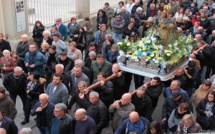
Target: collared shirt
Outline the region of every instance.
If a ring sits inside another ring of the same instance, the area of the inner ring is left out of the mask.
[[[61,24],[60,22],[60,24],[56,24],[56,28],[57,26],[58,30]]]
[[[48,103],[44,106],[41,105],[42,108],[45,109],[43,108],[47,107]]]
[[[57,88],[57,86],[54,86],[53,93],[54,93]]]

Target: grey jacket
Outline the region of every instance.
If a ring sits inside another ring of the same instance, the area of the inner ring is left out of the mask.
[[[123,28],[125,24],[125,22],[123,18],[119,21],[115,18],[114,18],[111,25],[112,25],[113,31],[114,33],[121,34],[123,33]]]
[[[135,110],[135,106],[131,103],[130,103],[126,105],[122,105],[118,108],[116,108],[112,105],[110,105],[109,110],[110,113],[114,113],[113,118],[112,126],[114,130],[115,131],[120,125],[124,119],[128,118],[130,113]]]
[[[5,97],[1,99],[0,100],[0,110],[3,115],[8,117],[13,120],[14,120],[15,117],[17,113],[17,111],[15,107],[15,105],[13,101],[9,96],[5,94]]]
[[[55,90],[54,92],[54,84],[52,83],[51,82],[48,86],[46,92],[48,96],[49,94],[49,102],[54,103],[52,104],[63,103],[67,105],[68,99],[68,90],[67,88],[63,83],[59,84]]]
[[[109,18],[113,18],[114,14],[114,9],[110,7],[108,9],[104,8],[102,9],[105,11],[108,18],[109,20]]]
[[[88,76],[83,73],[82,72],[81,76],[77,77],[72,73],[70,76],[71,81],[70,84],[71,82],[70,88],[71,86],[70,92],[73,93],[74,93],[77,88],[78,88],[78,83],[81,81],[85,81],[89,86],[90,81],[89,83],[89,80]],[[76,82],[75,80],[76,78]]]
[[[56,46],[56,52],[59,54],[64,51],[67,51],[67,47],[64,41],[60,40],[58,40],[59,44],[58,46],[57,42],[53,41],[52,44],[52,45]]]
[[[84,24],[83,27],[86,27],[85,35],[86,41],[90,41],[94,38],[94,26],[91,22],[89,25]],[[88,43],[89,42],[87,42],[87,43]]]

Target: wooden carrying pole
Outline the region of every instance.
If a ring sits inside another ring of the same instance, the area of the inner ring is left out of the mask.
[[[98,82],[86,88],[88,89],[85,89],[89,91],[101,86],[101,82],[99,80]],[[113,74],[105,79],[104,82],[110,81],[111,80],[115,78],[120,74],[118,73],[122,73],[124,71],[121,71],[115,74]]]

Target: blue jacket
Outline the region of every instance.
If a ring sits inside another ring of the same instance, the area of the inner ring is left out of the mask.
[[[51,131],[52,120],[53,116],[54,104],[49,102],[48,102],[47,106],[46,109],[47,107],[46,111],[46,115],[49,131]],[[41,116],[41,112],[36,112],[36,109],[39,107],[41,107],[41,103],[39,102],[37,102],[31,112],[31,116],[33,116],[37,115],[37,118],[36,123],[39,128],[40,126],[40,122],[44,121],[43,120]]]
[[[168,87],[164,90],[163,94],[165,98],[171,98],[172,97],[172,93],[170,87]],[[187,92],[181,88],[178,90],[183,94],[188,96]]]
[[[41,52],[37,51],[33,53],[31,52],[27,52],[25,56],[25,64],[28,63],[28,71],[31,72],[37,72],[42,74],[44,70],[43,67],[44,64],[45,66],[46,62],[46,58]],[[33,64],[36,66],[34,68],[30,68],[29,66]]]
[[[116,63],[117,61],[117,57],[120,55],[118,50],[117,50],[114,52],[113,52],[110,50],[109,50],[106,58],[108,62],[109,61],[111,63]]]
[[[62,23],[61,24],[58,30],[59,30],[59,31],[61,35],[63,40],[67,40],[66,39],[68,36],[68,30],[66,26]],[[56,24],[52,25],[55,26],[56,26]]]
[[[95,41],[94,41],[98,46],[99,42],[100,34],[100,30],[98,30],[95,34]],[[110,34],[110,32],[106,30],[105,35]]]
[[[114,134],[128,134],[129,132],[129,128],[128,127],[129,125],[128,124],[130,123],[130,119],[128,118],[124,120],[117,129]],[[148,129],[150,125],[149,121],[145,118],[144,117],[140,117],[141,121],[144,123],[144,127],[145,127],[144,131],[141,133],[139,134],[147,134],[148,133]]]

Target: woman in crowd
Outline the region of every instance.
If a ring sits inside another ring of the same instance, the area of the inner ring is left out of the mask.
[[[43,37],[39,39],[37,43],[38,49],[42,48],[41,47],[41,44],[44,42],[49,43],[47,44],[52,45],[52,41],[53,41],[51,37],[51,33],[48,31],[44,31],[43,33]]]
[[[78,49],[77,48],[77,43],[73,41],[70,43],[70,51],[68,52],[68,56],[71,60],[75,61],[77,59],[82,59],[82,54],[80,50]]]
[[[45,42],[44,41],[41,45],[41,49],[39,49],[40,52],[45,55],[47,53],[49,46],[49,44]]]
[[[89,57],[89,53],[92,51],[96,53],[97,54],[98,53],[97,44],[96,44],[93,42],[92,42],[89,44],[89,48],[85,55],[85,60]]]
[[[107,25],[107,17],[106,13],[103,9],[99,9],[98,13],[97,14],[97,29],[99,30],[100,29],[100,25],[103,24]]]
[[[197,118],[197,122],[201,125],[202,129],[207,130],[214,130],[215,128],[215,104],[214,106],[215,100],[215,91],[210,91],[207,95],[204,100],[200,101],[196,108],[196,109],[198,113]]]
[[[134,23],[132,22],[130,22],[128,26],[125,28],[124,27],[123,34],[123,39],[125,39],[125,38],[130,36],[132,32],[138,33],[138,29],[134,27]]]
[[[62,37],[60,32],[59,32],[57,27],[55,26],[53,26],[51,30],[51,39],[53,36],[54,35],[58,34],[60,39],[62,40]]]
[[[27,97],[25,108],[25,119],[20,123],[23,125],[29,122],[30,113],[32,108],[33,108],[35,103],[39,101],[39,95],[43,93],[44,93],[44,83],[40,83],[40,74],[36,72],[32,72],[28,77],[27,85],[26,89]]]
[[[202,131],[201,126],[196,122],[195,121],[192,114],[188,114],[184,115],[181,121],[178,126],[176,133],[177,134],[181,134],[194,133],[198,133]]]
[[[168,124],[170,132],[170,134],[172,134],[176,131],[177,127],[179,124],[182,118],[185,114],[191,114],[193,115],[191,111],[189,109],[189,104],[185,103],[181,103],[177,108],[173,110],[168,120]]]
[[[103,43],[102,50],[102,54],[105,58],[107,61],[107,55],[109,50],[111,50],[111,47],[114,43],[114,39],[110,38],[108,39],[106,39],[106,43]]]
[[[95,61],[96,59],[96,52],[93,51],[89,52],[88,56],[90,57],[86,58],[84,66],[88,68],[89,69],[91,69],[91,65],[92,61]]]
[[[33,35],[32,36],[34,40],[34,42],[37,42],[39,38],[40,39],[43,35],[42,34],[45,29],[45,28],[41,22],[42,21],[37,21],[36,20],[35,25],[33,29]]]
[[[184,16],[184,8],[181,7],[179,11],[175,13],[174,18],[176,21],[180,18],[183,18]]]
[[[193,95],[193,101],[195,108],[201,100],[203,100],[212,89],[212,85],[211,87],[212,83],[208,80],[206,80],[201,84],[203,85],[200,85],[198,89],[197,89]]]
[[[3,57],[1,57],[0,62],[0,68],[2,76],[2,80],[4,80],[4,79],[7,75],[8,73],[13,72],[13,70],[17,65],[17,60],[15,58],[11,57],[10,51],[8,50],[4,50],[3,53]]]
[[[77,22],[75,17],[73,17],[72,16],[71,21],[68,25],[67,28],[68,26],[69,33],[70,41],[76,41],[74,40],[79,37],[78,36],[79,31],[78,31],[80,26]]]
[[[157,121],[153,121],[150,125],[149,132],[150,130],[149,134],[163,134],[163,130],[161,124]]]

